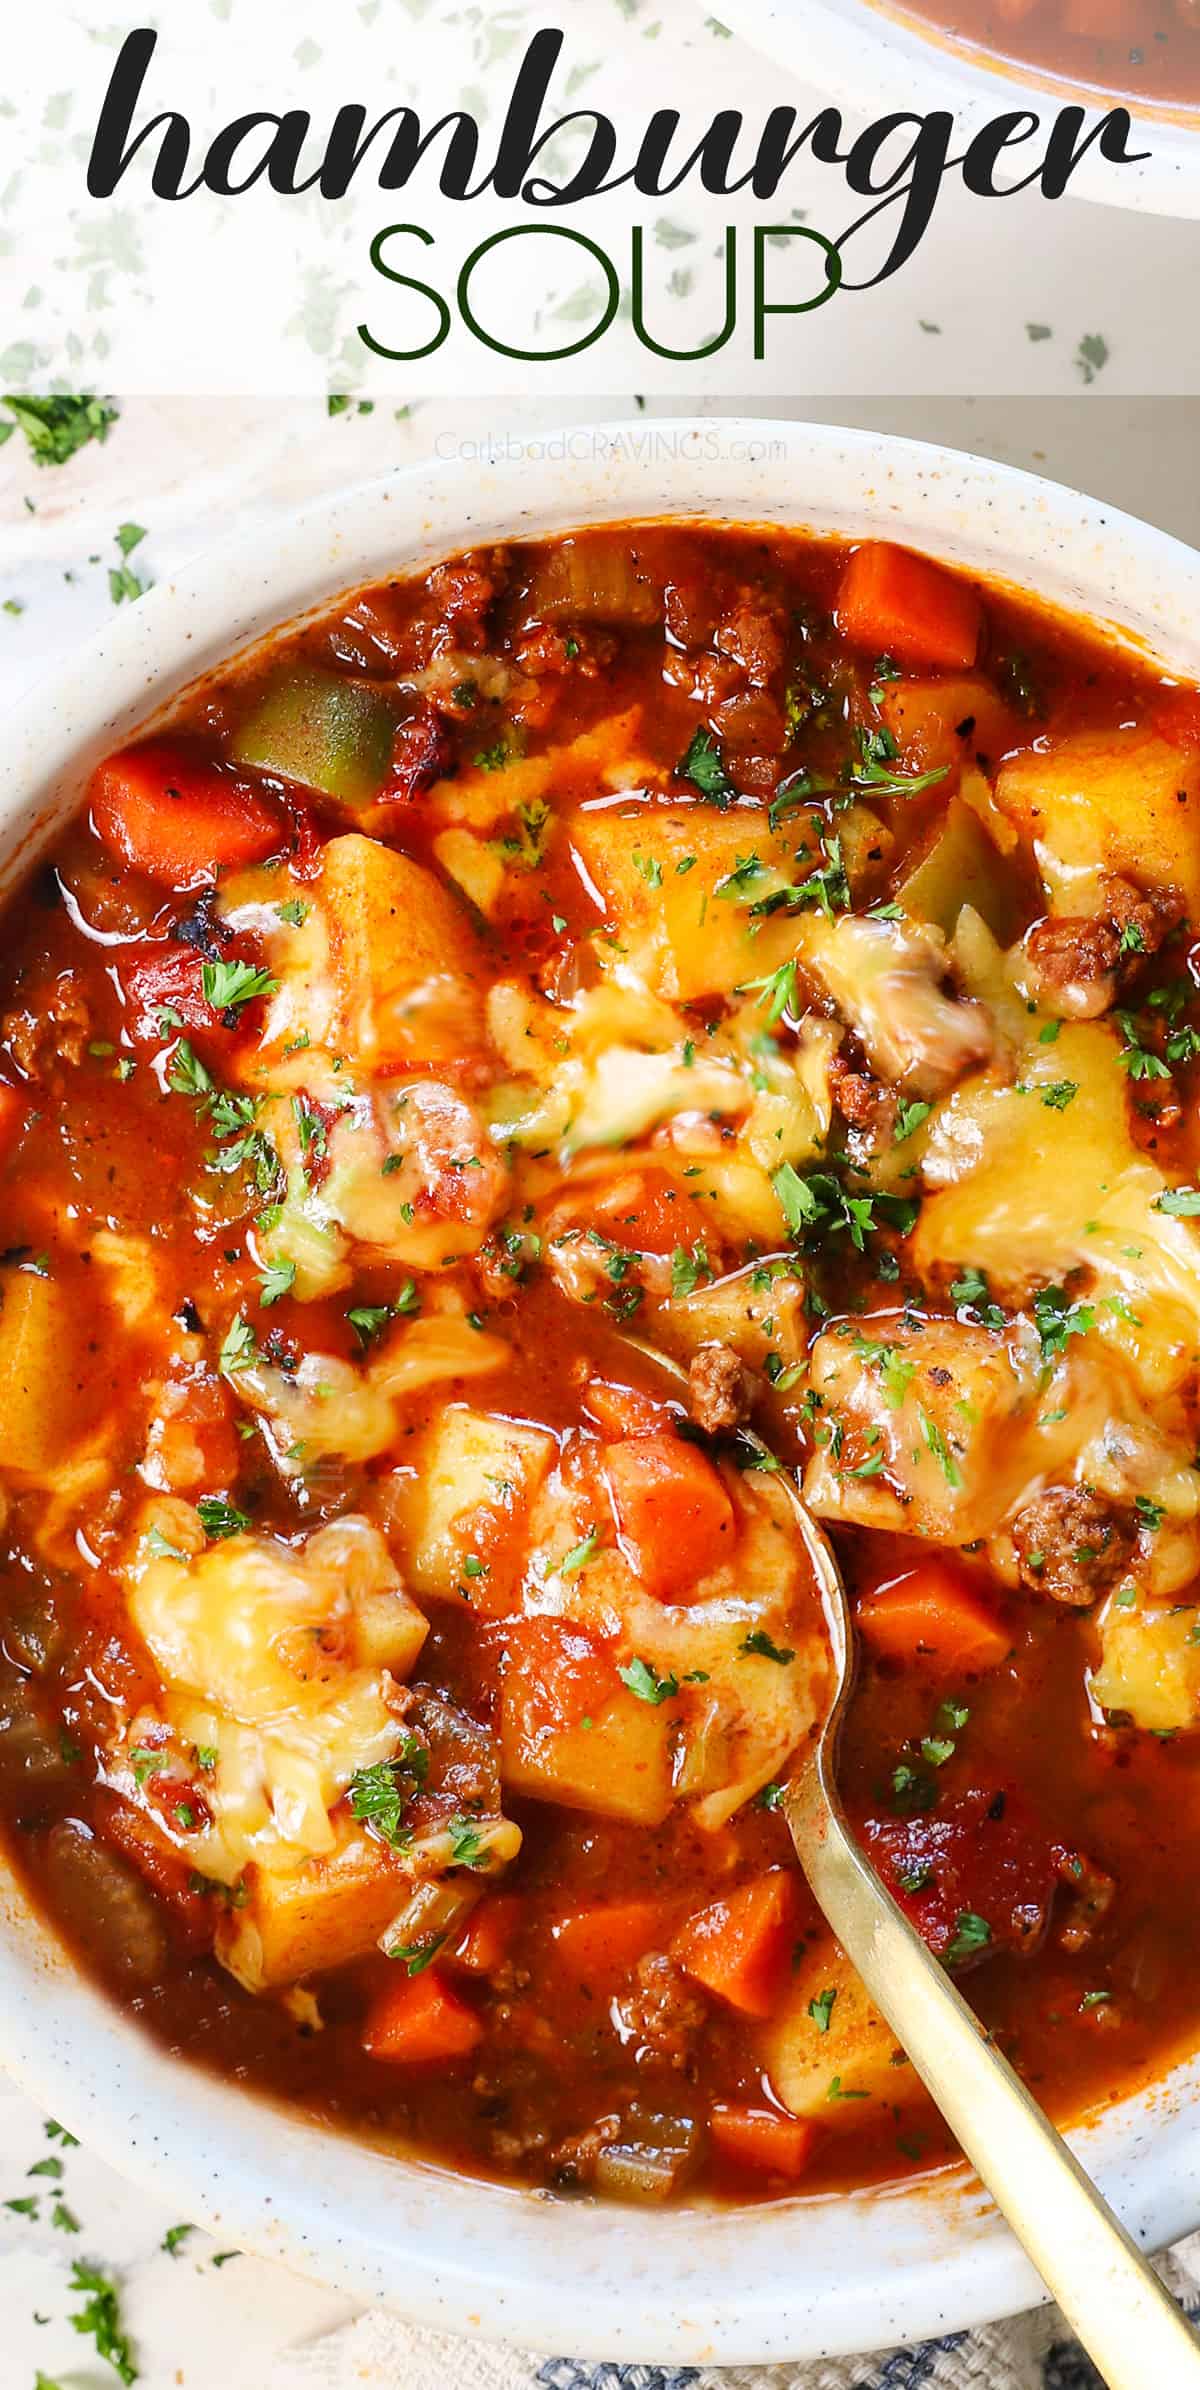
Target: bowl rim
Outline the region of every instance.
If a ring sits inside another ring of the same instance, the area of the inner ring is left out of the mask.
[[[1071,178],[1070,192],[1101,204],[1187,220],[1200,216],[1200,108],[1180,112],[1090,90],[1018,62],[996,61],[896,13],[905,0],[724,0],[720,18],[735,32],[839,104],[855,111],[953,109],[960,128],[969,136],[1003,109],[1028,109],[1043,117],[1048,103],[1081,105],[1100,114],[1107,107],[1129,106],[1137,147],[1148,146],[1148,158],[1118,170],[1089,152]]]
[[[568,2357],[708,2365],[825,2358],[958,2331],[1037,2304],[1045,2291],[980,2191],[955,2174],[910,2189],[736,2210],[682,2208],[655,2216],[481,2184],[332,2135],[167,2055],[81,1978],[5,1871],[0,1874],[0,2062],[27,2092],[144,2188],[241,2245],[439,2330],[471,2332]],[[179,569],[37,685],[9,715],[0,763],[0,841],[9,882],[74,809],[88,769],[112,744],[218,662],[373,577],[420,569],[460,548],[607,521],[683,520],[805,527],[843,538],[889,535],[1088,615],[1182,674],[1200,679],[1200,556],[1167,534],[1031,474],[924,443],[792,420],[703,418],[574,426],[447,463],[413,465],[234,534]],[[1188,2132],[1188,2106],[1200,2090],[1200,2052],[1084,2127],[1074,2139],[1137,2239],[1155,2248],[1200,2223],[1200,2137]]]

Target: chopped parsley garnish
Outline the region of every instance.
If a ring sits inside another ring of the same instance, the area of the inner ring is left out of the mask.
[[[418,1976],[430,1966],[448,1940],[447,1933],[441,1933],[423,1942],[390,1946],[384,1955],[403,1964],[409,1978]]]
[[[763,1629],[754,1629],[746,1635],[740,1647],[742,1653],[766,1658],[782,1666],[791,1665],[796,1655],[793,1648],[777,1646]]]
[[[352,1814],[358,1822],[366,1824],[393,1849],[401,1847],[406,1839],[403,1822],[406,1806],[426,1782],[430,1757],[424,1744],[408,1734],[393,1759],[358,1770],[352,1778],[349,1787]]]
[[[706,800],[724,810],[736,799],[737,791],[727,772],[718,742],[712,734],[698,728],[676,770],[676,776],[691,782]]]
[[[308,916],[311,908],[307,903],[298,898],[293,898],[279,904],[276,908],[277,917],[288,926],[297,927],[301,926]]]
[[[1184,1188],[1169,1189],[1153,1200],[1152,1208],[1168,1216],[1181,1217],[1200,1217],[1200,1189]]]
[[[893,1132],[893,1142],[898,1145],[908,1141],[929,1117],[932,1109],[931,1103],[901,1098],[898,1102]]]
[[[249,962],[219,959],[202,963],[202,982],[205,999],[217,1011],[222,1013],[238,1009],[256,998],[269,996],[277,991],[278,983],[269,970],[253,966]]]
[[[246,1531],[250,1524],[249,1516],[221,1497],[204,1495],[199,1498],[196,1505],[198,1517],[206,1535],[212,1540],[227,1539]]]
[[[758,994],[761,1008],[765,1011],[769,1028],[774,1027],[788,1010],[795,1010],[797,987],[797,966],[794,960],[785,963],[774,972],[760,979],[746,982],[738,992]]]
[[[559,1565],[559,1575],[575,1575],[588,1564],[602,1546],[603,1537],[598,1529],[592,1529],[587,1536],[566,1555]]]
[[[990,1924],[975,1912],[961,1911],[957,1918],[955,1933],[944,1954],[944,1965],[952,1967],[977,1954],[989,1946],[992,1938]]]
[[[119,419],[119,410],[111,401],[94,396],[53,396],[7,395],[2,402],[14,421],[0,425],[0,444],[17,428],[23,433],[36,466],[59,466],[65,464],[77,451],[92,440],[103,443],[112,424]]]
[[[169,2227],[164,2235],[161,2247],[164,2252],[172,2256],[177,2255],[183,2243],[195,2230],[194,2226],[185,2223]]]
[[[1034,1318],[1040,1336],[1043,1358],[1048,1362],[1064,1352],[1071,1337],[1088,1334],[1095,1325],[1095,1310],[1082,1302],[1071,1302],[1061,1286],[1047,1286],[1035,1295],[1033,1305]]]
[[[987,1279],[984,1273],[976,1268],[971,1267],[964,1270],[958,1279],[952,1282],[949,1290],[952,1301],[960,1307],[971,1310],[980,1324],[996,1332],[1002,1331],[1006,1324],[1006,1316],[1001,1306],[991,1301]]]
[[[489,1848],[483,1841],[476,1822],[464,1815],[450,1819],[447,1829],[451,1838],[452,1852],[452,1864],[471,1870],[486,1870],[491,1863]]]
[[[629,1691],[642,1701],[657,1707],[680,1692],[679,1681],[673,1674],[662,1677],[642,1658],[635,1656],[627,1666],[623,1665],[618,1668],[618,1675]]]
[[[138,2378],[138,2369],[133,2360],[129,2342],[122,2327],[117,2288],[110,2279],[86,2263],[77,2260],[73,2265],[70,2284],[73,2293],[87,2294],[83,2308],[68,2318],[76,2332],[93,2338],[98,2355],[110,2365],[125,2385],[132,2385]]]
[[[260,1290],[259,1301],[262,1308],[272,1307],[292,1290],[296,1276],[296,1263],[290,1259],[276,1263],[268,1264],[260,1274]]]
[[[697,1242],[689,1252],[683,1247],[675,1247],[671,1257],[671,1296],[682,1298],[691,1295],[701,1283],[711,1280],[714,1273],[704,1244]]]
[[[1170,1078],[1170,1068],[1159,1056],[1141,1042],[1133,1015],[1126,1011],[1118,1011],[1114,1016],[1125,1040],[1118,1058],[1122,1067],[1133,1081],[1161,1080]]]
[[[819,2032],[824,2034],[829,2031],[833,2009],[838,1996],[837,1988],[827,1988],[809,2002],[807,2013]]]
[[[220,1347],[218,1365],[223,1374],[234,1375],[253,1366],[258,1356],[257,1340],[254,1327],[240,1312],[230,1325]]]

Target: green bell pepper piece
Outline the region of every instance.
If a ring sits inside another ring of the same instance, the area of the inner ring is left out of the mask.
[[[396,723],[382,698],[349,679],[311,664],[281,665],[269,678],[252,712],[236,734],[233,760],[296,783],[357,810],[376,800],[386,778]]]

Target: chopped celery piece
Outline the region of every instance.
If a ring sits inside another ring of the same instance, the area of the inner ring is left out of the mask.
[[[387,705],[376,694],[337,674],[309,665],[286,665],[273,674],[235,739],[234,760],[310,788],[353,808],[365,807],[378,796],[387,772],[395,727]]]

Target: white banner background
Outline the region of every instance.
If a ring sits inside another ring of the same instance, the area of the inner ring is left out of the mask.
[[[146,151],[110,200],[89,198],[84,177],[96,118],[123,37],[140,23],[160,32],[141,115],[175,106],[190,118],[197,154],[218,127],[245,110],[307,108],[320,129],[344,101],[362,101],[371,118],[407,101],[430,123],[460,105],[479,119],[487,158],[525,45],[539,28],[561,23],[567,44],[554,86],[555,110],[599,106],[616,119],[626,166],[652,108],[677,106],[694,141],[719,108],[740,107],[753,128],[785,100],[807,121],[821,101],[724,30],[700,0],[519,0],[498,7],[451,0],[156,0],[41,0],[8,16],[0,120],[0,386],[236,395],[363,389],[398,406],[430,393],[565,396],[611,390],[695,398],[724,388],[768,396],[942,391],[1186,393],[1200,386],[1200,312],[1192,303],[1200,228],[1065,198],[974,199],[948,176],[930,230],[912,261],[874,291],[841,293],[817,313],[773,321],[765,361],[755,363],[751,331],[752,226],[803,220],[835,237],[863,211],[836,170],[799,160],[776,201],[708,199],[690,183],[661,204],[621,190],[554,216],[603,245],[627,285],[631,221],[646,227],[648,325],[662,343],[685,348],[713,335],[725,313],[721,246],[726,224],[741,229],[738,333],[716,357],[687,364],[657,358],[637,341],[624,312],[600,344],[553,365],[508,360],[479,345],[458,322],[446,347],[423,363],[388,364],[365,353],[354,329],[361,320],[394,347],[427,335],[431,304],[389,287],[369,265],[370,239],[386,223],[420,223],[435,244],[396,243],[394,261],[452,295],[458,266],[490,232],[532,219],[520,202],[444,200],[436,187],[440,148],[406,191],[382,193],[367,174],[342,201],[278,195],[262,185],[232,201],[203,192],[176,203],[151,197]],[[476,302],[498,334],[524,346],[562,347],[595,321],[604,275],[581,248],[545,237],[510,243],[479,272]],[[765,252],[771,295],[814,289],[815,249],[779,240]],[[870,273],[882,250],[877,229],[847,250],[847,276]]]

